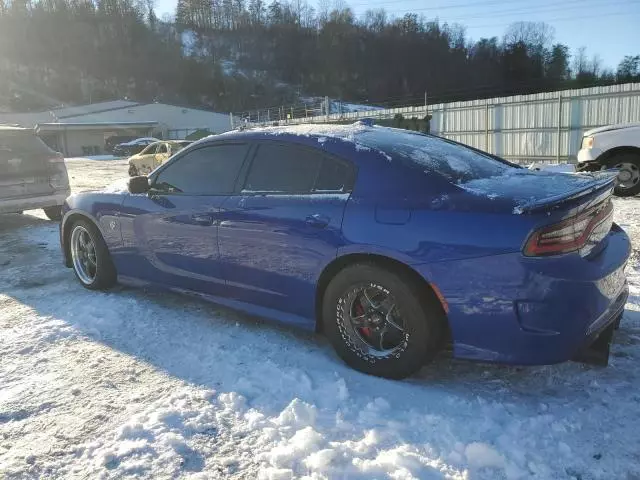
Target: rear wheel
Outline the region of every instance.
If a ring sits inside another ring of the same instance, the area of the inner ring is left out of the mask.
[[[323,301],[323,321],[324,331],[340,357],[351,367],[365,373],[388,378],[399,379],[404,378],[416,372],[439,352],[446,318],[440,304],[431,298],[430,292],[425,292],[412,282],[402,276],[373,264],[362,264],[351,265],[338,273],[328,286]]]
[[[48,207],[43,209],[46,216],[51,220],[56,221],[60,221],[62,217],[62,207],[60,206],[55,206],[51,207]]]
[[[105,242],[96,226],[88,220],[79,220],[73,225],[69,239],[69,244],[73,269],[77,278],[84,287],[93,290],[101,290],[111,288],[116,282],[116,271]]]
[[[620,170],[617,179],[617,184],[614,191],[614,194],[622,197],[633,196],[640,193],[640,156],[632,153],[623,153],[613,156],[607,163],[608,167],[612,168],[616,168]]]

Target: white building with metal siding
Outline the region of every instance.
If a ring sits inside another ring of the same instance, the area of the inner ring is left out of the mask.
[[[106,139],[113,135],[146,136],[152,135],[159,138],[172,139],[183,139],[197,131],[205,131],[212,134],[221,133],[231,130],[230,115],[221,113],[160,103],[143,104],[126,100],[117,100],[86,105],[58,108],[43,112],[17,113],[0,113],[0,123],[13,124],[35,128],[51,146],[63,152],[65,156],[73,156],[86,155],[86,152],[103,153]]]
[[[151,103],[149,104],[134,104],[121,108],[64,117],[64,122],[79,123],[84,121],[97,123],[112,122],[147,122],[152,121],[158,123],[158,129],[163,138],[182,138],[196,130],[207,130],[211,133],[221,133],[231,130],[230,116],[226,114],[159,103]]]

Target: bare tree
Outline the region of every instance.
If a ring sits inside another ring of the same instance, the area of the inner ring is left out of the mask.
[[[508,27],[503,39],[505,45],[513,45],[517,43],[521,43],[541,48],[549,46],[553,40],[555,35],[555,28],[548,24],[543,22],[523,22],[515,22]]]

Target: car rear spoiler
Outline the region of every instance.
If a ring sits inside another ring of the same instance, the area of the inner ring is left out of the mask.
[[[567,203],[575,202],[593,194],[601,194],[608,191],[609,196],[615,185],[615,181],[617,176],[617,171],[607,171],[589,174],[594,180],[592,183],[569,192],[526,203],[519,205],[514,208],[514,213],[518,214],[533,213],[537,213],[541,211],[546,211]]]

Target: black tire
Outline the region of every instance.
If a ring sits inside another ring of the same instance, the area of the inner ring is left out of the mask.
[[[615,155],[608,159],[606,163],[608,168],[614,168],[619,165],[627,163],[628,164],[635,165],[636,172],[640,170],[640,155],[632,153],[621,153]],[[626,188],[618,183],[614,190],[614,195],[621,197],[627,197],[634,196],[640,193],[640,178],[635,185]]]
[[[140,176],[139,175],[137,168],[134,165],[130,165],[129,168],[128,172],[130,177]]]
[[[60,206],[55,206],[51,207],[48,207],[43,209],[45,214],[50,220],[55,221],[60,221],[62,217],[62,207]]]
[[[322,317],[324,332],[341,358],[351,367],[364,373],[392,379],[401,379],[413,374],[437,355],[441,348],[446,324],[446,317],[441,305],[431,292],[426,292],[409,279],[371,263],[361,263],[346,267],[335,276],[327,287],[323,300]],[[381,356],[369,349],[363,348],[363,336],[357,332],[349,318],[349,311],[353,308],[348,299],[353,297],[354,293],[367,287],[391,296],[400,307],[404,330],[399,343],[391,353]]]
[[[105,290],[114,286],[117,282],[117,274],[107,246],[99,230],[91,221],[83,219],[78,219],[70,228],[67,242],[71,242],[73,237],[73,231],[79,226],[84,228],[88,233],[95,247],[96,259],[96,271],[94,280],[88,283],[83,281],[79,275],[72,258],[72,266],[75,275],[81,285],[90,290]],[[71,245],[68,245],[71,252]]]

